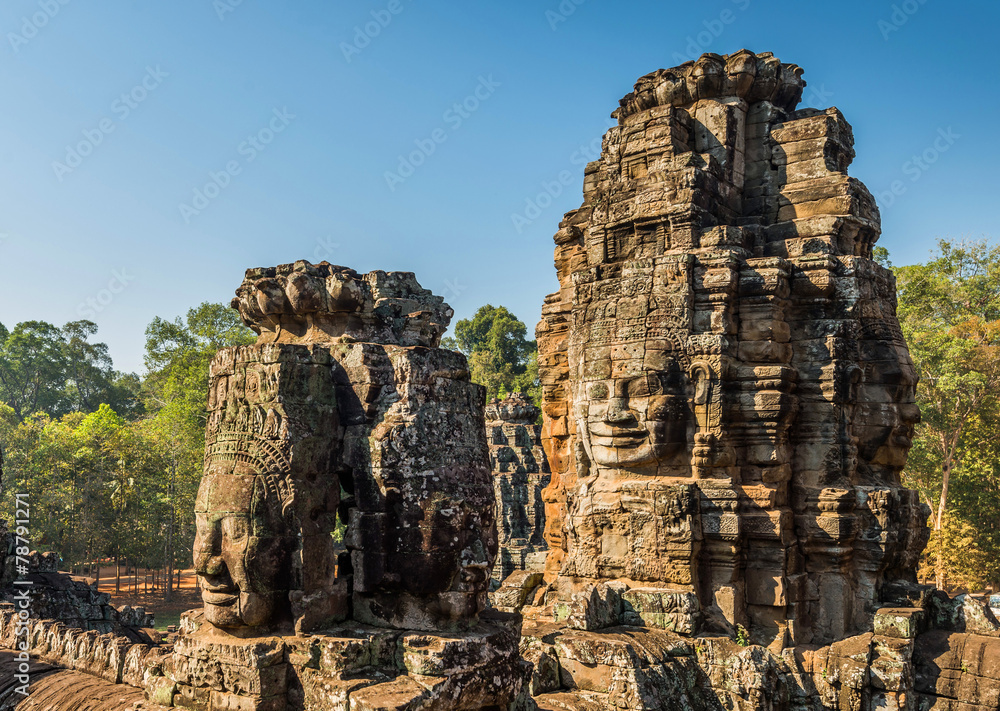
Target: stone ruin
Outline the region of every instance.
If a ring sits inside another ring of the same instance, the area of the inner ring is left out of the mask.
[[[544,504],[540,494],[549,483],[549,468],[541,443],[540,410],[522,393],[513,393],[501,400],[495,399],[486,405],[486,428],[497,510],[498,551],[492,574],[495,581],[502,581],[516,570],[541,570],[544,566],[547,548],[544,538]]]
[[[202,582],[204,613],[189,616],[162,675],[146,684],[150,699],[198,708],[337,709],[360,708],[501,709],[517,698],[529,666],[519,658],[517,618],[485,610],[491,568],[497,549],[493,496],[483,416],[484,389],[471,383],[465,356],[437,347],[453,311],[440,298],[419,287],[412,274],[376,272],[363,275],[342,267],[301,263],[248,271],[232,305],[259,335],[257,344],[221,350],[211,366],[205,471],[196,506],[195,564]],[[346,552],[336,556],[332,536],[338,518],[347,523]]]
[[[28,599],[27,605],[35,617],[59,621],[68,628],[95,631],[100,634],[114,634],[141,643],[153,643],[149,631],[155,624],[154,616],[141,607],[116,606],[111,603],[111,596],[72,576],[58,571],[59,557],[57,553],[32,550],[20,557],[26,561],[27,571],[22,575],[17,572],[17,532],[9,530],[6,522],[0,519],[0,609],[15,609],[19,601],[19,593],[24,590]],[[26,581],[27,585],[14,585],[15,580]]]
[[[24,529],[9,527],[7,521],[0,519],[0,711],[18,708],[55,709],[59,699],[107,699],[109,708],[124,708],[143,699],[142,691],[111,686],[107,682],[120,683],[125,652],[131,648],[147,650],[158,644],[159,636],[153,629],[154,617],[141,607],[111,605],[111,596],[60,570],[58,553],[30,550]],[[32,690],[30,702],[18,690]]]
[[[417,708],[438,709],[504,709],[521,699],[531,667],[518,654],[519,618],[486,608],[490,574],[497,550],[495,507],[484,421],[485,389],[470,382],[465,356],[437,347],[453,311],[440,298],[421,288],[412,274],[376,272],[362,275],[343,267],[299,262],[274,268],[249,270],[232,305],[259,335],[257,344],[221,350],[211,365],[204,474],[196,501],[195,563],[202,584],[203,610],[186,613],[172,646],[129,645],[121,639],[80,640],[49,621],[33,622],[30,648],[42,679],[31,691],[52,709],[74,709],[94,688],[74,693],[77,670],[144,691],[145,702],[115,688],[101,687],[101,699],[119,699],[93,708],[182,708],[251,711]],[[15,617],[0,610],[0,644],[12,649]],[[339,519],[347,523],[346,551],[339,554],[332,535]],[[0,685],[0,699],[15,698]],[[44,664],[63,668],[54,674]]]
[[[546,299],[537,332],[544,412],[543,439],[553,479],[544,493],[548,555],[544,576],[516,572],[493,597],[499,607],[524,613],[524,656],[535,664],[531,690],[541,709],[625,708],[876,709],[949,708],[948,696],[995,709],[1000,691],[1000,629],[988,611],[968,612],[981,623],[945,624],[952,631],[985,633],[987,637],[950,637],[945,657],[934,657],[918,636],[943,610],[976,607],[971,601],[949,602],[916,581],[916,562],[928,539],[926,506],[899,482],[919,412],[914,400],[917,377],[896,319],[894,276],[871,259],[880,231],[879,212],[869,191],[845,171],[854,157],[852,129],[838,109],[796,109],[805,85],[800,67],[744,50],[724,57],[714,54],[642,77],[616,110],[599,159],[585,167],[583,206],[565,215],[554,240],[559,290]],[[939,671],[931,682],[918,671],[922,663]],[[978,692],[950,696],[958,686]]]
[[[560,291],[547,298],[538,334],[553,482],[549,491],[549,576],[560,582],[562,595],[600,581],[617,580],[681,606],[708,629],[727,632],[741,624],[764,644],[828,643],[869,626],[875,608],[916,600],[915,562],[927,540],[926,506],[898,482],[919,412],[914,402],[916,375],[896,318],[893,275],[870,259],[879,230],[879,213],[868,190],[845,172],[854,155],[852,129],[837,109],[794,111],[804,85],[799,67],[742,51],[727,57],[705,55],[698,62],[644,76],[613,115],[619,123],[606,134],[601,158],[586,167],[583,207],[566,215],[555,238]]]
[[[916,582],[915,563],[927,540],[926,506],[899,481],[916,421],[915,373],[896,319],[894,277],[870,258],[881,224],[871,193],[845,172],[854,154],[851,128],[838,110],[796,109],[804,86],[799,67],[744,50],[725,57],[714,55],[642,77],[617,110],[600,159],[586,166],[583,206],[567,214],[555,238],[559,291],[546,299],[538,332],[544,415],[541,437],[552,473],[540,499],[495,503],[489,464],[544,475],[529,408],[521,400],[490,404],[490,442],[483,422],[484,390],[471,383],[464,356],[437,347],[452,311],[406,273],[369,272],[306,262],[249,271],[232,304],[259,335],[257,344],[223,350],[212,364],[204,476],[197,500],[195,557],[202,581],[204,609],[187,614],[173,646],[153,646],[34,619],[26,645],[40,680],[20,706],[8,678],[17,660],[0,650],[0,709],[162,709],[166,707],[238,711],[418,709],[784,711],[981,711],[1000,709],[1000,624],[987,606],[964,595],[954,599]],[[533,538],[544,512],[545,570],[513,569],[485,606],[501,528],[505,542]],[[0,607],[0,647],[15,649],[16,613]],[[339,553],[331,537],[338,520],[347,522],[346,551]]]

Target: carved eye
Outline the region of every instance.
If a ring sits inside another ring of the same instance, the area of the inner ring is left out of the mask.
[[[230,517],[225,520],[225,525],[224,529],[227,536],[230,540],[236,542],[241,541],[248,536],[248,523],[246,519],[242,517]]]
[[[663,394],[663,389],[660,378],[655,375],[648,375],[633,379],[626,384],[626,393],[629,398],[640,398]]]
[[[608,396],[608,388],[606,383],[600,382],[598,383],[592,383],[588,388],[588,398],[592,400],[605,400]]]

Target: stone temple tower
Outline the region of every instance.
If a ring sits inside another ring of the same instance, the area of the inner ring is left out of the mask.
[[[603,581],[619,581],[634,618],[679,629],[748,629],[755,641],[822,644],[871,627],[874,610],[888,604],[913,604],[917,557],[927,541],[926,508],[899,480],[919,413],[914,401],[916,375],[896,318],[894,276],[871,259],[880,230],[879,210],[866,187],[846,173],[854,156],[852,128],[837,108],[796,110],[804,85],[800,67],[745,50],[726,56],[706,54],[697,61],[643,76],[612,115],[619,122],[605,134],[601,157],[586,167],[583,205],[565,216],[555,237],[559,290],[547,298],[537,331],[544,398],[544,444],[553,476],[546,491],[547,595],[533,601],[539,613],[559,617],[560,606]]]

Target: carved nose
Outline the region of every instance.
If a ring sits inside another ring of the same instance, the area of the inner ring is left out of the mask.
[[[604,418],[606,422],[613,423],[620,423],[629,421],[632,417],[626,402],[623,398],[611,398]]]
[[[221,574],[225,568],[225,564],[221,556],[212,556],[207,558],[207,559],[201,567],[198,572],[204,575],[213,576]]]
[[[921,413],[918,405],[914,404],[900,406],[900,417],[903,422],[908,425],[914,425],[921,422]]]
[[[224,570],[225,565],[221,555],[214,555],[210,547],[202,547],[198,551],[195,557],[194,566],[197,573],[204,576],[212,576],[220,574]]]

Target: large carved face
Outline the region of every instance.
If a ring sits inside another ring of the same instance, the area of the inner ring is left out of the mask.
[[[286,603],[291,579],[291,555],[297,543],[283,523],[280,504],[267,487],[265,477],[257,475],[206,474],[202,480],[195,507],[196,535],[194,546],[194,561],[201,585],[206,619],[220,628],[261,627],[276,617]]]
[[[908,452],[911,447],[914,427],[920,420],[919,407],[915,404],[916,372],[906,347],[893,341],[868,341],[861,346],[864,360],[864,375],[858,387],[854,431],[858,439],[859,459],[895,479],[905,465]]]
[[[447,608],[447,616],[453,619],[467,618],[478,614],[483,603],[483,597],[488,588],[492,564],[496,554],[496,539],[487,534],[493,527],[492,511],[479,511],[465,502],[453,500],[446,506],[437,508],[430,517],[436,530],[434,537],[440,539],[447,535],[452,542],[444,548],[453,559],[446,574],[451,576],[452,583],[449,589],[439,596],[440,603]]]
[[[580,430],[590,457],[598,465],[631,469],[647,467],[670,457],[682,449],[686,442],[688,402],[679,377],[665,372],[646,372],[617,378],[583,381],[578,389],[577,399]]]
[[[443,594],[458,611],[468,606],[472,614],[476,613],[479,596],[487,590],[492,563],[496,553],[493,512],[491,503],[474,491],[467,491],[468,496],[454,496],[436,492],[417,501],[401,501],[391,508],[400,510],[399,518],[393,522],[394,515],[390,514],[391,527],[397,531],[398,542],[389,546],[390,569],[398,570],[403,589],[418,595]],[[446,479],[454,473],[440,470],[439,476]]]

